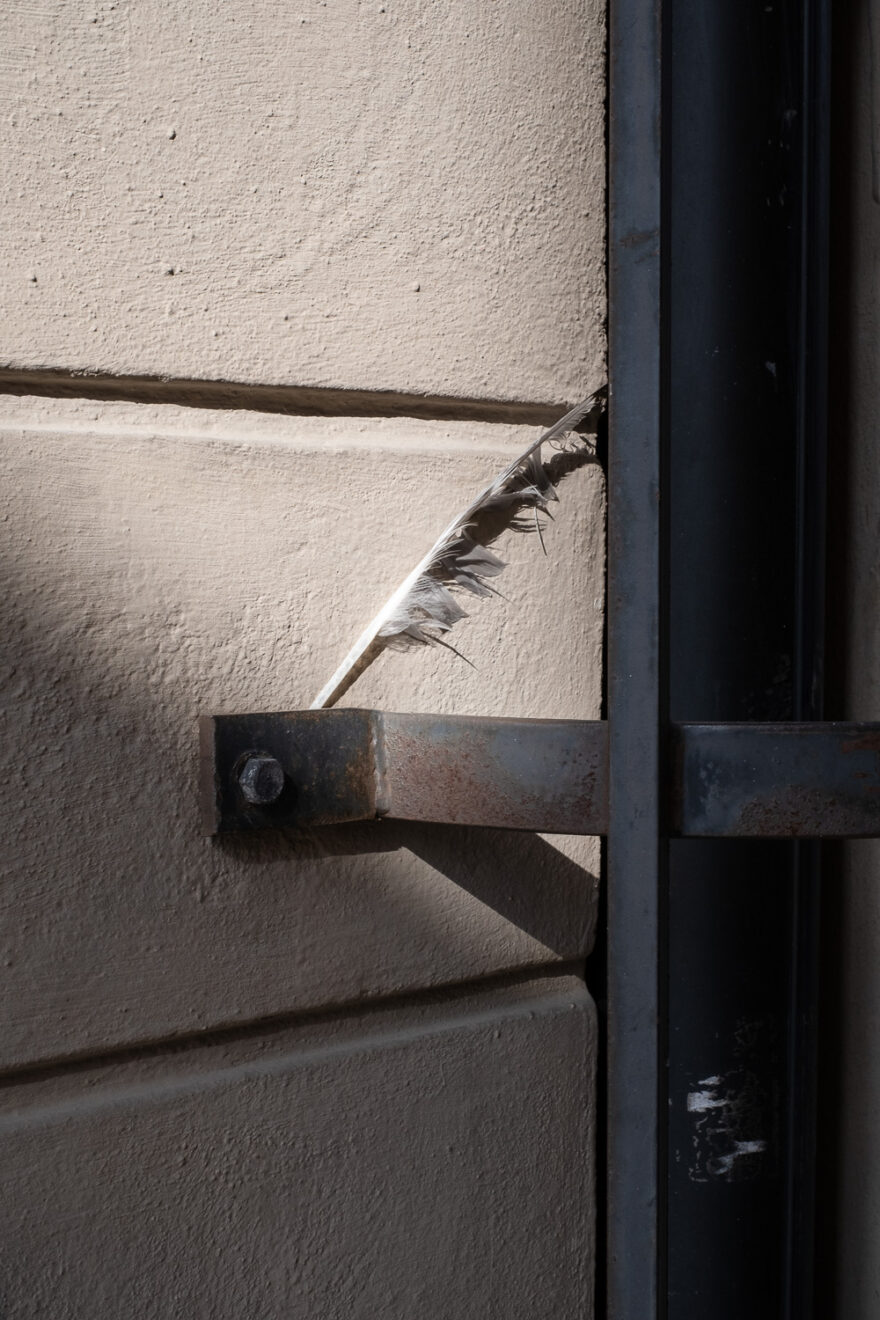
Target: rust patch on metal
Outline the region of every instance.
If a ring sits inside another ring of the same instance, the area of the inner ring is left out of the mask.
[[[789,786],[742,805],[737,812],[736,819],[729,832],[731,836],[806,838],[840,832],[834,826],[844,827],[848,821],[848,804],[841,804],[836,797],[830,797],[820,790]]]
[[[841,741],[840,750],[844,753],[863,752],[880,753],[880,732],[871,732]]]
[[[390,815],[401,818],[554,833],[602,833],[607,823],[604,726],[591,722],[516,721],[385,716]]]

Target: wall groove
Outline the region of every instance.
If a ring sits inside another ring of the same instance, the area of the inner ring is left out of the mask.
[[[0,369],[0,394],[154,404],[167,404],[216,409],[250,409],[266,413],[347,417],[410,417],[429,420],[498,422],[512,424],[549,425],[578,400],[544,402],[425,396],[403,392],[264,385],[222,381],[82,374],[52,370],[28,371]]]
[[[205,1031],[147,1040],[97,1052],[87,1051],[53,1057],[0,1071],[0,1091],[30,1083],[42,1083],[54,1078],[135,1061],[183,1055],[217,1046],[256,1040],[294,1029],[349,1021],[373,1025],[387,1014],[395,1014],[407,1008],[421,1009],[452,1005],[476,995],[484,995],[527,986],[531,982],[564,979],[573,975],[583,978],[583,963],[579,960],[562,962],[544,967],[534,967],[440,987],[412,988],[373,999],[357,998],[323,1008],[279,1013],[227,1026],[215,1026]]]

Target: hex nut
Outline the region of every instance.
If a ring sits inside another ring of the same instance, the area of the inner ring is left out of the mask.
[[[269,805],[278,800],[284,788],[285,778],[283,768],[275,758],[265,754],[254,754],[247,758],[238,775],[239,786],[246,801],[252,805]]]

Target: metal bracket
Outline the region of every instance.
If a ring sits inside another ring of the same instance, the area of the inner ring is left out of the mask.
[[[312,710],[269,714],[207,716],[201,722],[203,824],[206,834],[245,829],[324,826],[383,818],[559,833],[601,835],[608,830],[608,736],[605,722],[497,719],[388,713],[368,710]],[[880,724],[677,724],[669,730],[667,834],[688,837],[880,837]]]
[[[260,715],[207,716],[201,720],[203,817],[206,833],[271,826],[315,826],[387,818],[563,833],[602,834],[607,829],[606,726],[600,722],[540,721],[402,714],[365,710],[323,710]],[[283,770],[283,787],[276,793],[272,787],[260,803],[244,793],[241,774],[254,759],[272,759]]]

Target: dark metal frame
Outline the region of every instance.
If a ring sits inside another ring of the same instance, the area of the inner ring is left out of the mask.
[[[608,854],[608,1221],[607,1314],[613,1320],[806,1318],[811,1312],[818,854],[814,846],[777,842],[665,841],[657,794],[672,722],[821,719],[823,637],[830,5],[827,0],[712,0],[610,0],[610,167],[609,708],[612,786]],[[749,1119],[762,1150],[744,1160],[741,1180],[694,1148],[705,1134],[688,1111],[702,1079],[721,1070],[725,1079],[704,1103],[726,1104],[727,1136],[736,1138],[735,1092],[750,1087]],[[770,759],[760,770],[789,792],[791,769]]]
[[[346,709],[207,716],[201,720],[203,825],[207,834],[245,830],[328,826],[367,820],[392,819],[552,833],[602,835],[609,834],[609,726],[603,721],[540,720],[404,714],[374,710]],[[659,832],[668,839],[801,839],[875,837],[880,835],[880,723],[669,724],[658,805]]]
[[[661,177],[661,0],[612,0],[610,5],[609,132],[609,458],[607,709],[609,720],[609,831],[607,839],[607,967],[606,1307],[612,1320],[651,1320],[659,1315],[663,1293],[665,1141],[663,1050],[664,850],[660,835],[661,725],[661,266],[662,206]]]

